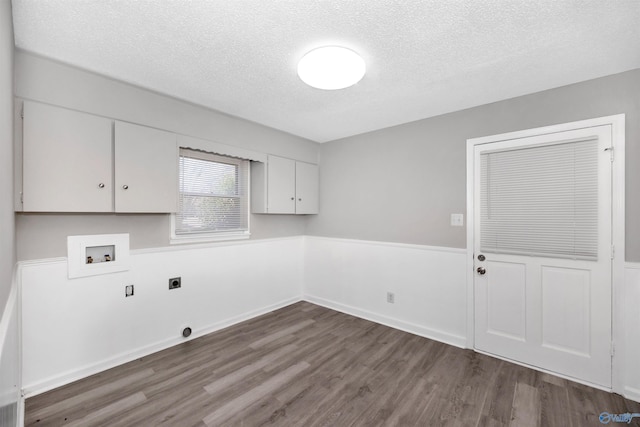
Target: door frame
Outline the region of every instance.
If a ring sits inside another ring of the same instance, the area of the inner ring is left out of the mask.
[[[625,258],[625,114],[614,115],[506,133],[467,139],[467,263],[466,347],[475,350],[474,273],[474,231],[475,227],[474,184],[475,175],[474,152],[476,146],[502,141],[605,125],[610,125],[612,132],[612,193],[612,251],[614,255],[612,261],[612,362],[612,391],[623,394],[624,390],[625,358],[624,292],[625,288],[624,278]]]

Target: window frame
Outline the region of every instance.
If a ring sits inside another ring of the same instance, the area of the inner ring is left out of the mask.
[[[247,230],[221,231],[215,231],[179,234],[176,233],[177,217],[178,212],[172,213],[170,217],[171,228],[170,233],[170,244],[179,244],[202,243],[249,239],[251,235],[250,228],[251,230],[251,190],[250,186],[251,182],[251,173],[250,160],[196,149],[188,147],[178,147],[179,154],[177,161],[180,162],[181,150],[187,150],[193,152],[196,159],[221,163],[234,164],[241,168],[246,161],[246,173],[243,178],[247,180],[243,188],[246,188],[246,206]],[[180,200],[180,187],[178,181],[178,200]],[[198,157],[199,152],[202,156]]]

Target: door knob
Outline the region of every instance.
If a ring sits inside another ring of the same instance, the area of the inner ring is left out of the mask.
[[[484,275],[486,273],[486,269],[482,267],[478,267],[477,270],[476,270],[479,275]]]

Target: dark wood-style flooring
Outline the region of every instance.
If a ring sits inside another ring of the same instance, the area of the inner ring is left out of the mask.
[[[467,350],[457,348],[304,302],[302,302],[165,350],[26,400],[25,426],[264,426],[379,426],[599,426],[599,413],[640,413],[640,404],[621,397]],[[640,424],[636,417],[631,424]]]

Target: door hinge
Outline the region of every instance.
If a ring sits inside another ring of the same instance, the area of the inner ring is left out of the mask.
[[[20,203],[23,204],[24,202],[24,196],[22,192],[20,194]]]
[[[610,355],[613,357],[615,354],[615,344],[612,340],[610,350]]]
[[[613,260],[615,257],[615,245],[611,245],[611,259]]]
[[[614,147],[608,147],[603,150],[605,151],[609,151],[610,153],[610,161],[613,162],[614,160]]]

